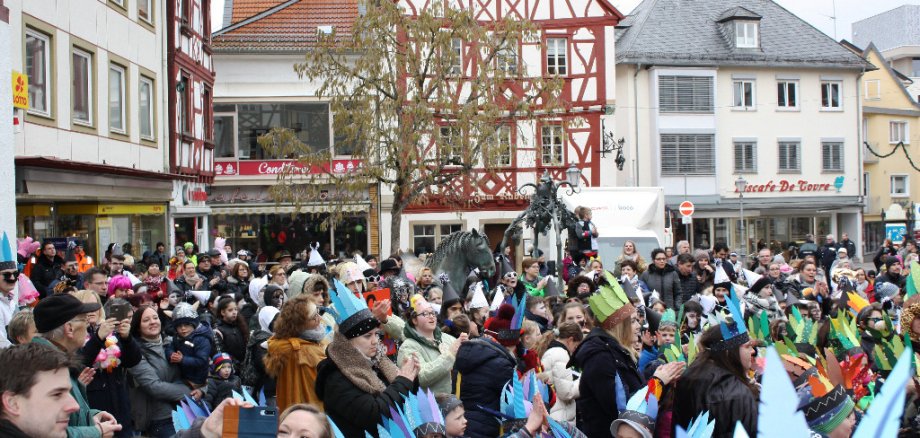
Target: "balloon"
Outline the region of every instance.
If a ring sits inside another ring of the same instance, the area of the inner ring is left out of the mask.
[[[355,225],[354,229],[356,233],[361,233],[364,229],[363,225],[357,224],[359,225]]]

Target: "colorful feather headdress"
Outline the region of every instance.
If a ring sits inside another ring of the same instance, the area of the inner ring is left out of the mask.
[[[696,418],[691,421],[686,430],[679,426],[676,427],[676,438],[711,438],[715,427],[715,419],[710,420],[710,415],[708,411],[702,411]]]
[[[723,339],[714,343],[709,349],[714,352],[731,350],[745,344],[750,341],[750,336],[744,323],[743,314],[740,307],[740,302],[732,285],[729,295],[726,298],[726,306],[730,312],[729,316],[722,313],[719,314],[719,321],[721,333]]]
[[[593,313],[598,320],[602,322],[603,326],[608,329],[614,327],[624,320],[630,317],[636,310],[617,280],[613,276],[610,272],[604,270],[604,275],[606,280],[606,284],[600,286],[597,293],[593,294],[588,298],[589,304]]]
[[[657,379],[650,380],[647,386],[637,392],[625,402],[625,389],[618,373],[616,379],[616,394],[619,413],[618,418],[611,424],[610,429],[613,436],[617,436],[617,430],[622,423],[630,426],[645,437],[651,437],[654,432],[662,389],[661,385]]]
[[[809,376],[808,380],[811,397],[800,409],[804,412],[809,428],[817,432],[827,435],[836,428],[848,417],[855,407],[855,404],[842,385],[833,385],[819,366],[819,372]]]
[[[908,346],[901,355],[892,371],[886,380],[879,393],[874,399],[871,405],[862,418],[852,438],[867,438],[897,436],[905,405],[906,384],[910,378],[913,359],[913,350]]]
[[[515,374],[503,390],[500,399],[500,412],[493,412],[500,420],[503,433],[511,431],[523,425],[532,409],[532,401],[538,393],[543,403],[549,403],[551,395],[548,386],[536,377],[535,370],[531,370],[519,379]],[[549,424],[553,438],[571,438],[570,434],[559,424],[547,416],[546,420]]]

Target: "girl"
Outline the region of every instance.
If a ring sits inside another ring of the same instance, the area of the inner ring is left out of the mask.
[[[234,368],[235,372],[239,370],[239,365],[245,357],[246,347],[249,335],[249,331],[245,320],[238,315],[238,306],[233,296],[226,295],[220,298],[217,303],[214,314],[217,321],[215,329],[216,340],[221,347],[221,351],[228,353],[233,359],[236,365]]]
[[[584,336],[581,325],[571,322],[563,322],[558,329],[558,333],[551,332],[543,337],[540,350],[543,368],[550,374],[551,383],[556,391],[556,402],[551,409],[550,416],[556,421],[574,424],[576,420],[576,407],[575,401],[579,396],[580,378],[575,378],[568,364],[571,355],[582,341]]]

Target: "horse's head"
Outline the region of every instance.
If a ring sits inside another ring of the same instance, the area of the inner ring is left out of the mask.
[[[494,275],[495,269],[495,263],[492,257],[492,252],[487,238],[484,234],[480,234],[475,228],[470,231],[470,237],[468,243],[464,249],[467,264],[479,269],[481,278],[488,278]]]

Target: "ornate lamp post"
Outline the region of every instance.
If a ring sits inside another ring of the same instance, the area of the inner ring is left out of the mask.
[[[736,188],[739,193],[740,209],[741,231],[742,248],[740,256],[742,261],[744,261],[747,253],[747,238],[745,233],[745,229],[743,195],[746,189],[748,182],[740,175],[734,182]]]

